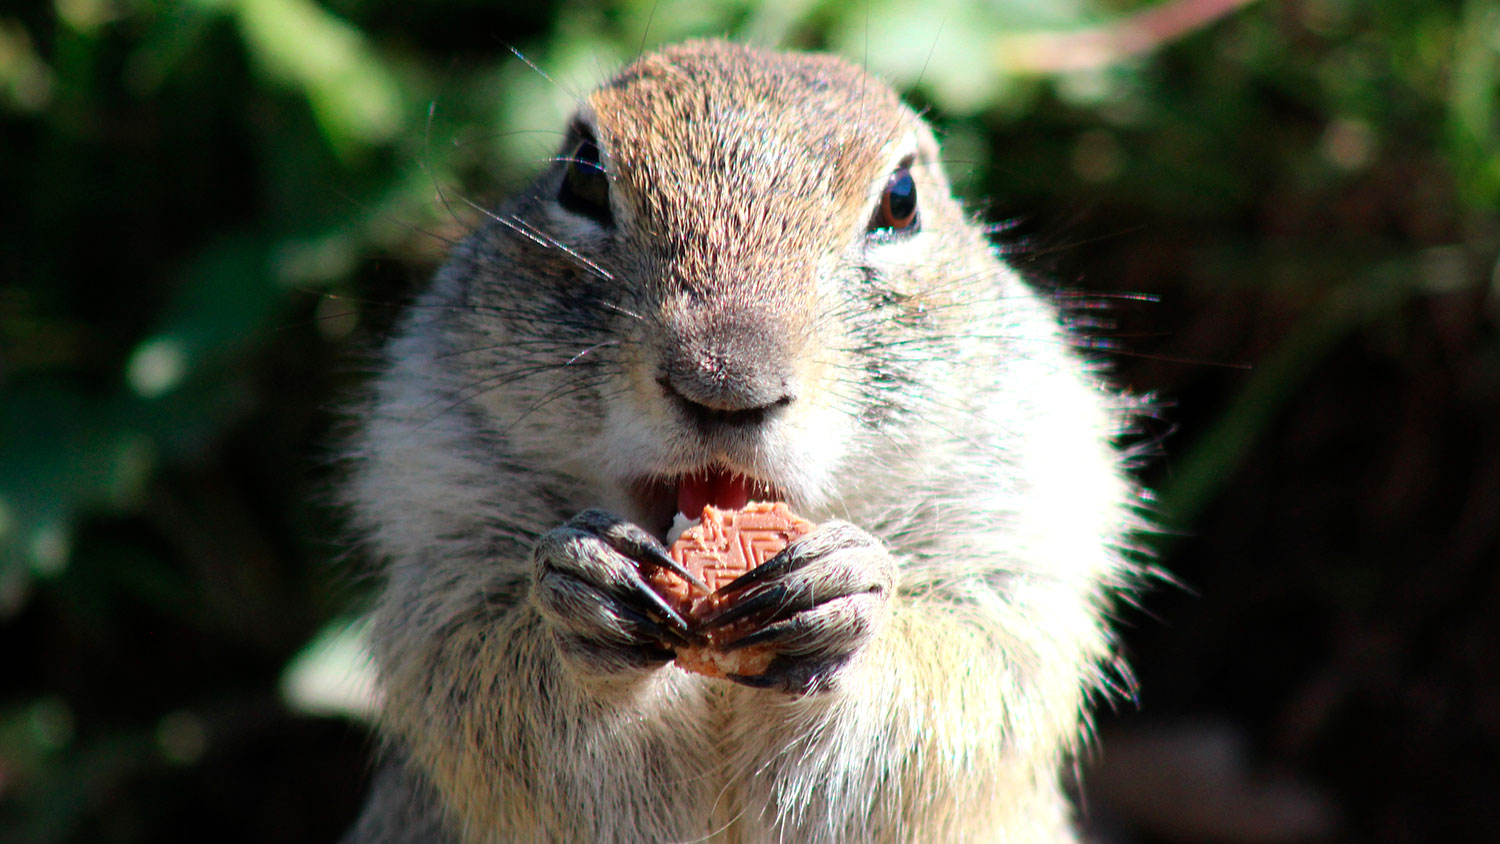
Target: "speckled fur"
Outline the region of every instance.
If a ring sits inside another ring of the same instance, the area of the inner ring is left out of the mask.
[[[1121,548],[1135,522],[1133,492],[1113,446],[1132,404],[1103,387],[1062,329],[1053,306],[1019,280],[951,197],[931,131],[885,85],[835,57],[765,53],[720,42],[694,42],[642,58],[581,103],[603,152],[617,227],[608,231],[558,207],[561,160],[460,246],[396,331],[350,451],[352,470],[344,492],[363,542],[383,563],[382,589],[372,615],[388,760],[350,844],[406,842],[1068,842],[1076,837],[1060,778],[1085,733],[1089,701],[1117,672],[1106,621],[1114,594],[1135,579]],[[716,462],[776,482],[795,511],[814,521],[845,520],[873,535],[895,562],[895,583],[854,656],[814,694],[791,694],[689,675],[670,665],[591,672],[566,659],[531,595],[536,542],[586,507],[644,519],[627,486],[635,478],[672,476]],[[775,421],[737,437],[703,437],[671,412],[652,375],[676,332],[747,312],[790,360],[802,391]],[[867,226],[887,177],[907,155],[917,182],[922,230],[906,239],[868,235]]]

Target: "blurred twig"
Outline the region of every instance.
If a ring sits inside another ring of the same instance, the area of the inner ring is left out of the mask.
[[[1170,0],[1161,4],[1099,26],[1068,32],[1036,32],[999,36],[995,46],[995,60],[1001,71],[1011,74],[1047,74],[1104,68],[1132,57],[1145,54],[1250,4],[1255,0]]]

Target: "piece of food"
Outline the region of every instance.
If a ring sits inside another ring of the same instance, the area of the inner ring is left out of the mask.
[[[698,524],[685,529],[668,550],[672,558],[703,580],[715,591],[773,557],[795,539],[813,530],[813,524],[793,514],[783,502],[752,502],[738,510],[721,510],[707,505]],[[684,669],[719,678],[729,673],[750,676],[764,672],[774,654],[769,648],[754,646],[735,651],[722,651],[719,646],[745,635],[753,621],[711,631],[705,645],[678,648],[676,662]],[[691,624],[704,620],[731,604],[734,597],[705,594],[686,580],[663,568],[648,573],[648,580],[658,592],[676,607]]]
[[[738,510],[723,510],[705,505],[698,523],[685,529],[668,550],[673,559],[706,582],[715,591],[779,553],[793,540],[811,531],[813,525],[795,514],[782,502],[752,502]],[[652,582],[664,596],[685,608],[689,617],[702,618],[719,608],[713,597],[702,594],[686,580],[670,572],[664,571]]]

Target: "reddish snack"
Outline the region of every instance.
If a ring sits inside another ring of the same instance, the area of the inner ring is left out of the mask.
[[[716,590],[776,555],[795,539],[813,530],[813,524],[793,514],[783,502],[752,502],[738,510],[720,510],[709,505],[704,508],[700,523],[685,530],[669,550],[671,557]],[[710,633],[706,646],[678,648],[676,661],[683,669],[719,678],[726,674],[755,675],[765,671],[773,654],[769,649],[754,646],[729,653],[718,649],[716,643],[736,639],[746,631],[735,625]],[[660,568],[649,575],[649,582],[692,623],[704,620],[726,605],[726,599],[703,594],[685,579]]]
[[[703,580],[716,591],[777,554],[793,540],[811,531],[814,525],[793,514],[782,502],[752,502],[738,510],[721,510],[712,506],[705,506],[698,524],[686,529],[668,550],[672,558]],[[663,576],[652,581],[664,596],[686,608],[688,615],[696,620],[705,617],[717,608],[717,602],[703,594],[685,580],[670,572],[662,572]]]

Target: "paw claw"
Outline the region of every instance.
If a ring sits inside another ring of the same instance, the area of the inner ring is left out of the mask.
[[[791,612],[811,608],[812,602],[800,598],[785,585],[771,585],[700,623],[698,630],[710,630],[724,627],[738,621],[770,611],[775,611],[767,621],[774,621]]]
[[[627,572],[630,587],[629,598],[638,607],[662,616],[668,628],[684,636],[690,634],[690,627],[686,620],[635,572]]]
[[[792,559],[784,549],[761,565],[746,572],[722,587],[714,595],[726,597],[745,591],[751,587],[785,574],[792,564]]]
[[[583,512],[571,520],[570,524],[601,539],[619,553],[638,562],[645,562],[665,568],[684,578],[706,593],[713,591],[708,584],[671,557],[665,548],[655,537],[635,524],[623,520],[604,510],[592,509]]]
[[[794,619],[776,622],[732,641],[716,646],[722,651],[731,652],[762,644],[781,641],[801,631],[804,626]]]

